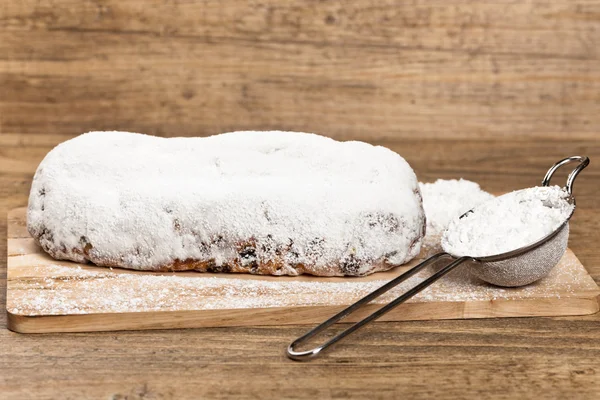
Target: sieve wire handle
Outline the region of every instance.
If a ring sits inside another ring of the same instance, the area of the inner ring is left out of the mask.
[[[573,157],[568,157],[557,162],[548,170],[542,182],[542,186],[549,186],[552,177],[556,171],[558,169],[562,166],[573,162],[577,162],[579,163],[575,169],[569,174],[567,179],[566,188],[569,194],[572,195],[573,186],[575,179],[580,172],[589,165],[589,158],[585,156],[571,156]]]
[[[473,258],[467,257],[463,257],[456,259],[447,253],[442,252],[432,256],[356,302],[311,330],[291,343],[288,347],[287,352],[288,357],[297,361],[304,361],[314,357],[321,352],[335,343],[388,312],[400,304],[404,302],[423,290],[464,262]],[[449,257],[454,260],[448,264],[443,268],[407,291],[386,305],[359,321],[355,323],[320,346],[304,351],[300,351],[296,350],[297,346],[339,321],[343,319],[365,305],[388,291],[402,282],[414,275],[428,265],[444,257]]]

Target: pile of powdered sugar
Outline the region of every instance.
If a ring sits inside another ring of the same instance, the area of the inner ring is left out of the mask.
[[[442,245],[444,250],[456,256],[484,257],[505,253],[537,242],[554,231],[568,219],[575,207],[567,201],[569,194],[563,189],[557,186],[550,187],[536,187],[512,192],[481,204],[462,218],[455,218],[450,224],[442,239]]]
[[[403,264],[417,255],[424,224],[424,217],[415,174],[403,158],[386,148],[359,142],[339,142],[319,135],[291,132],[236,132],[204,138],[162,138],[124,132],[92,132],[61,144],[48,154],[37,170],[31,190],[28,213],[28,230],[54,258],[85,262],[87,258],[98,264],[150,270],[178,261],[192,260],[209,261],[217,268],[233,260],[240,260],[240,246],[257,243],[240,262],[264,264],[280,258],[285,262],[278,274],[296,275],[295,265],[302,265],[316,275],[359,275],[369,272],[384,258],[391,265]],[[346,260],[352,270],[340,271],[333,268]]]
[[[423,240],[421,256],[426,257],[438,252],[442,251],[441,240],[443,234],[453,218],[460,216],[475,206],[479,204],[494,198],[492,194],[482,190],[478,183],[463,179],[458,180],[454,179],[449,180],[439,179],[432,183],[419,183],[420,188],[423,199],[423,206],[425,211],[427,224],[426,227],[426,234]]]

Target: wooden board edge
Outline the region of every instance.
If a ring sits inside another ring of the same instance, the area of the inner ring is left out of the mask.
[[[107,331],[174,329],[255,326],[293,325],[318,324],[341,310],[346,306],[322,306],[318,307],[305,307],[240,310],[202,310],[98,314],[29,316],[16,314],[7,311],[8,329],[18,333],[96,332]],[[537,299],[535,311],[522,309],[530,300],[497,300],[473,302],[427,303],[405,303],[380,318],[379,322],[455,319],[476,319],[510,317],[550,317],[588,315],[597,313],[600,309],[597,291],[579,297],[555,298]],[[356,322],[382,305],[368,305],[345,320],[344,323]],[[436,317],[432,318],[434,312]]]
[[[27,206],[23,206],[21,207],[13,208],[7,212],[7,220],[15,219],[14,218],[14,216],[24,214],[27,209]]]

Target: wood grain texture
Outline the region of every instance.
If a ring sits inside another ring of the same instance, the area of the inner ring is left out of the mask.
[[[297,0],[283,2],[275,0],[246,1],[24,0],[2,2],[0,15],[0,133],[46,133],[75,135],[89,130],[120,129],[168,136],[204,135],[239,129],[275,129],[312,131],[340,138],[481,137],[551,137],[596,138],[600,115],[597,110],[600,99],[600,1],[545,0],[497,1],[459,0],[311,1]]]
[[[319,132],[338,138],[357,138],[390,147],[408,159],[422,181],[462,176],[480,182],[486,191],[502,192],[538,183],[550,163],[569,154],[590,155],[593,164],[578,178],[575,189],[579,208],[571,225],[570,246],[598,283],[600,279],[600,149],[598,131],[600,97],[600,0],[533,0],[513,1],[439,0],[377,1],[259,1],[8,0],[0,2],[0,215],[26,204],[33,172],[44,155],[58,142],[90,129],[124,129],[164,135],[205,135],[233,129],[293,129]],[[347,339],[328,356],[307,364],[289,363],[282,349],[305,330],[306,326],[221,328],[139,332],[21,335],[0,328],[0,397],[11,399],[34,398],[54,399],[281,398],[557,398],[597,399],[600,388],[600,316],[536,318],[379,323]],[[6,305],[6,220],[0,217],[0,305]],[[0,312],[0,326],[6,327],[6,315]]]
[[[598,361],[600,357],[600,314],[579,317],[529,318],[447,321],[383,322],[370,327],[342,342],[327,356],[307,364],[291,363],[284,355],[285,345],[306,330],[306,326],[215,328],[162,331],[27,335],[0,330],[0,391],[4,397],[141,399],[196,398],[400,398],[523,398],[532,397],[597,399],[600,388]],[[461,176],[480,182],[485,190],[501,192],[538,183],[551,162],[566,155],[583,154],[590,156],[592,163],[579,177],[575,186],[578,208],[571,225],[570,245],[598,284],[600,280],[600,201],[598,194],[600,147],[595,140],[484,140],[372,139],[365,135],[364,140],[385,145],[404,155],[423,181]],[[66,136],[38,134],[0,135],[0,212],[26,204],[33,172],[44,155]],[[0,301],[5,306],[6,270],[6,222],[0,218]],[[6,327],[6,316],[0,313],[0,325]]]
[[[317,325],[422,261],[414,260],[401,267],[363,277],[351,278],[303,276],[291,277],[277,277],[242,274],[222,274],[189,272],[171,273],[156,273],[103,268],[52,259],[35,242],[26,231],[26,208],[17,208],[8,213],[7,296],[8,329],[23,333],[80,332],[159,329],[307,324]],[[378,321],[397,321],[542,316],[588,315],[599,311],[598,297],[600,290],[571,250],[567,251],[548,277],[524,288],[501,289],[470,280],[464,270],[446,277],[429,289],[426,296],[413,298],[382,317]],[[285,284],[290,282],[314,285],[315,289],[290,290],[280,285],[260,288],[259,301],[241,289],[253,283]],[[343,322],[356,322],[380,308],[384,302],[369,304],[346,318]],[[396,293],[386,298],[391,300],[433,273],[427,270],[417,281],[399,286]],[[324,286],[336,283],[355,286],[351,289],[333,291]],[[219,285],[210,284],[215,277],[222,281]],[[379,282],[368,289],[363,286],[373,281]],[[123,299],[123,293],[129,293],[132,297]],[[165,297],[170,300],[160,302]]]

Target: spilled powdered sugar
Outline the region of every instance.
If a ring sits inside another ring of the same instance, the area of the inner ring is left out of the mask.
[[[439,179],[432,183],[419,183],[420,188],[423,199],[423,206],[425,211],[427,224],[426,227],[426,234],[423,240],[421,256],[427,256],[442,251],[441,240],[443,234],[453,218],[460,216],[475,206],[486,201],[495,198],[492,194],[482,190],[478,183],[463,179],[458,180],[454,179],[449,180]]]
[[[211,310],[341,305],[350,304],[385,284],[388,280],[362,280],[351,278],[334,281],[324,279],[307,281],[272,279],[268,280],[209,277],[203,274],[191,273],[159,274],[141,273],[95,268],[84,269],[78,266],[45,265],[37,267],[28,267],[27,277],[20,278],[20,283],[13,283],[7,308],[10,313],[24,315],[47,315],[189,310]],[[469,275],[466,270],[459,269],[412,298],[409,302],[451,302],[507,300],[547,297],[555,298],[572,293],[586,284],[589,277],[572,253],[567,253],[559,264],[546,277],[535,283],[521,288],[500,288],[485,283]],[[429,271],[423,271],[379,298],[376,303],[387,303],[409,287],[422,280]],[[574,286],[564,284],[570,281]]]
[[[451,223],[442,239],[442,245],[445,251],[456,256],[485,257],[509,252],[536,242],[553,232],[567,220],[575,208],[567,200],[569,193],[557,186],[550,187],[534,187],[509,193],[475,207],[473,211],[460,218],[455,218]]]

